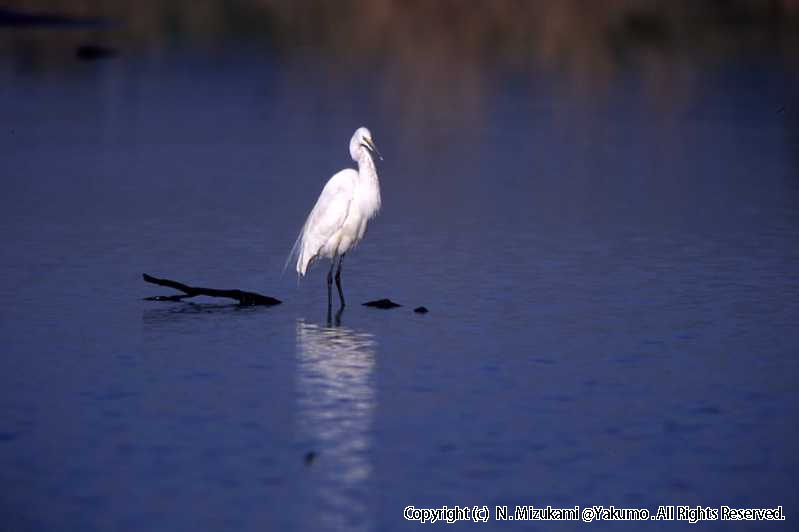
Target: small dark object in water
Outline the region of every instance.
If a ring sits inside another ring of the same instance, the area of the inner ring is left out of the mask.
[[[783,106],[781,107],[777,110],[777,114],[780,114],[784,112],[785,111],[785,107]]]
[[[79,59],[89,61],[108,58],[112,57],[116,55],[116,51],[110,48],[97,45],[90,45],[82,45],[77,48],[76,55]]]
[[[160,296],[153,296],[144,299],[150,301],[181,301],[186,298],[196,297],[201,295],[205,296],[229,298],[237,300],[241,306],[254,306],[259,305],[270,306],[280,304],[281,300],[253,292],[248,292],[235,289],[218,289],[189,286],[183,283],[167,279],[162,279],[151,276],[147,274],[143,274],[143,281],[161,286],[166,286],[184,292],[182,295]]]
[[[420,306],[414,309],[414,311],[415,313],[424,314],[429,312],[427,308],[423,306]]]
[[[383,309],[389,309],[402,306],[399,304],[394,302],[389,299],[382,299],[371,301],[362,304],[365,306]]]
[[[306,466],[311,466],[314,461],[316,457],[316,453],[314,451],[310,451],[305,454],[304,458],[304,462]]]
[[[52,13],[35,13],[10,9],[0,9],[0,27],[4,26],[19,27],[34,27],[38,26],[51,27],[106,27],[114,24],[112,20],[96,17],[74,17]]]

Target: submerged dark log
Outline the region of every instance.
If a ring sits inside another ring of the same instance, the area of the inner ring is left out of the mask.
[[[365,306],[383,309],[389,309],[402,306],[394,302],[389,299],[382,299],[371,301],[362,304]]]
[[[280,304],[280,300],[267,296],[252,292],[248,292],[235,289],[230,290],[226,289],[218,289],[188,286],[188,285],[172,280],[157,278],[143,273],[143,278],[145,282],[168,287],[184,292],[182,295],[164,296],[157,296],[146,298],[144,300],[163,301],[180,301],[187,298],[203,295],[213,297],[231,298],[237,300],[241,305],[250,306],[260,305],[269,306]]]

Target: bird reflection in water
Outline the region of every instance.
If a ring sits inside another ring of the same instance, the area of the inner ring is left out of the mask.
[[[372,426],[376,403],[374,376],[376,342],[374,336],[344,327],[328,328],[298,320],[296,328],[298,367],[297,371],[298,427],[301,440],[308,451],[314,453],[315,459],[308,467],[314,473],[304,493],[313,500],[313,507],[320,510],[317,517],[325,528],[370,528],[369,501],[374,491],[370,455],[373,437]]]

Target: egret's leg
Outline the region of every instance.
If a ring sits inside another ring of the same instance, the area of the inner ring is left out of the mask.
[[[335,259],[332,260],[330,269],[327,276],[327,283],[328,305],[328,313],[329,315],[332,304],[332,298],[331,291],[332,285],[333,271],[335,264]]]
[[[345,307],[345,302],[342,289],[341,282],[341,271],[342,263],[344,255],[342,254],[339,260],[338,268],[335,277],[337,287],[340,299],[341,307]]]

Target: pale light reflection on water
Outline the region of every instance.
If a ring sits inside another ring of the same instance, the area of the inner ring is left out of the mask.
[[[308,525],[332,529],[349,529],[366,530],[374,527],[373,489],[374,460],[373,419],[377,405],[377,395],[374,371],[377,343],[373,335],[355,331],[343,326],[334,328],[324,327],[298,319],[297,324],[297,405],[296,414],[300,439],[312,455],[305,457],[309,471],[308,482],[298,494],[302,499],[300,505],[315,509],[318,513]]]

